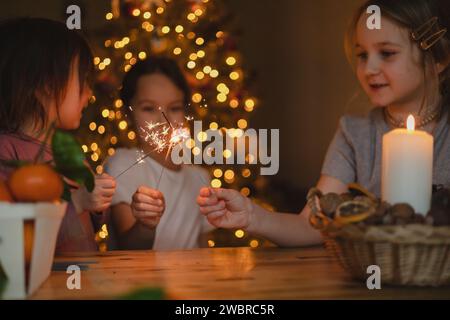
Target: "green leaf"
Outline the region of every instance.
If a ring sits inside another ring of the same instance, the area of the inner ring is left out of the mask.
[[[95,184],[94,179],[94,175],[85,163],[85,156],[79,144],[71,134],[56,129],[52,139],[52,146],[53,158],[56,165],[56,168],[60,174],[76,182],[80,185],[84,185],[89,192],[93,191]]]
[[[161,288],[141,288],[124,295],[118,297],[118,299],[123,300],[162,300],[166,298],[165,291]]]
[[[63,196],[62,194],[62,199],[68,202],[71,202],[71,189],[70,185],[63,181],[64,187]]]

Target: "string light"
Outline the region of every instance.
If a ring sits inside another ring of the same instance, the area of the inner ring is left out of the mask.
[[[185,143],[186,146],[190,149],[194,148],[195,146],[195,140],[191,138],[189,139],[187,139]]]
[[[189,61],[187,64],[187,67],[190,69],[194,69],[196,65],[197,64],[193,61]]]
[[[89,125],[89,129],[92,131],[95,131],[97,126],[95,122],[91,122]]]
[[[229,104],[231,108],[237,108],[239,105],[239,101],[236,99],[232,99]]]
[[[246,196],[246,197],[250,195],[250,189],[247,187],[243,187],[245,188],[242,188],[240,192],[241,192],[242,195]]]
[[[196,15],[194,13],[190,13],[187,15],[187,19],[192,22],[196,19]]]
[[[110,140],[111,144],[115,145],[116,143],[117,145],[118,140],[116,136],[112,136]]]
[[[227,99],[227,95],[223,93],[219,93],[217,96],[218,103],[219,102],[221,102],[222,103],[226,101]]]
[[[132,11],[132,15],[136,17],[140,15],[140,13],[141,13],[139,9],[135,9]]]
[[[236,63],[236,59],[233,57],[231,56],[226,59],[226,63],[230,66],[234,65]]]
[[[212,71],[211,69],[210,76],[213,78],[217,78],[219,76],[219,72],[217,70],[213,69]]]
[[[88,147],[86,145],[82,145],[82,149],[84,153],[88,152]]]
[[[243,238],[245,234],[243,230],[240,229],[235,231],[235,236],[238,238]]]
[[[104,109],[102,112],[102,116],[105,118],[108,118],[109,114],[109,110],[108,109]]]
[[[212,124],[211,122],[209,128],[212,130],[217,130],[218,128],[218,124],[216,122],[212,122]]]
[[[234,71],[232,72],[231,72],[229,76],[231,80],[235,80],[234,81],[239,79],[240,76],[238,72]]]
[[[195,146],[192,150],[192,153],[195,155],[199,155],[201,151],[200,152],[200,148],[196,147]]]
[[[211,72],[212,68],[210,66],[206,66],[203,68],[203,72],[206,74],[209,74]]]
[[[222,184],[222,182],[218,179],[213,179],[211,182],[211,186],[214,188],[220,188]]]
[[[161,30],[163,34],[168,34],[170,31],[170,27],[168,26],[163,26]]]
[[[124,121],[120,121],[118,127],[120,128],[118,129],[125,130],[127,127],[127,122],[123,120]]]
[[[177,55],[181,54],[182,51],[181,48],[177,47],[175,48],[174,48],[173,52],[176,56]]]
[[[197,135],[197,139],[201,142],[205,142],[207,139],[207,133],[203,131],[199,132]]]
[[[113,148],[109,148],[108,150],[108,154],[109,156],[113,156],[115,153],[115,149]]]
[[[200,49],[197,53],[197,56],[200,58],[204,58],[206,54],[205,55],[205,51],[201,50]]]
[[[215,246],[215,242],[212,240],[208,240],[208,246],[210,247],[214,247]]]
[[[248,125],[247,120],[243,119],[239,119],[241,120],[238,120],[237,124],[240,129],[245,129],[247,126]]]
[[[91,149],[92,151],[96,151],[98,148],[97,142],[96,144],[95,142],[91,144]]]
[[[114,103],[115,107],[117,108],[121,108],[123,105],[123,101],[120,99],[116,99]]]
[[[227,170],[226,170],[224,174],[225,179],[230,180],[234,179],[235,174],[234,174],[233,170],[229,170],[231,169]]]
[[[141,51],[138,55],[139,59],[144,60],[146,57],[147,56],[145,52]]]
[[[242,170],[242,175],[244,178],[248,178],[251,174],[251,173],[250,169],[247,168]]]
[[[184,29],[185,28],[181,25],[177,25],[175,28],[175,31],[178,33],[182,33]]]
[[[245,101],[245,105],[244,109],[248,112],[249,112],[253,111],[255,104],[254,100],[250,99],[248,99]]]
[[[221,169],[215,169],[213,172],[214,177],[218,178],[222,177],[223,173]]]
[[[194,93],[192,97],[192,101],[195,103],[200,103],[202,100],[202,95],[199,93]]]
[[[115,112],[112,110],[110,110],[108,116],[108,120],[113,121],[115,118]]]
[[[105,127],[102,125],[98,127],[98,133],[100,134],[104,134],[105,132]]]
[[[255,248],[259,246],[259,242],[256,240],[251,240],[249,244],[251,246],[249,247]]]
[[[204,79],[205,75],[203,72],[200,71],[196,73],[196,77],[199,81],[200,80]]]
[[[100,63],[101,59],[99,57],[95,57],[94,60],[93,59],[95,65],[98,65]]]
[[[156,13],[158,14],[162,14],[164,12],[164,8],[163,7],[159,7],[156,9]]]
[[[108,20],[111,20],[113,18],[113,14],[110,12],[108,12],[105,17],[107,21]]]
[[[147,12],[144,13],[143,16],[145,19],[149,19],[151,17],[151,13],[147,11]]]
[[[223,152],[223,156],[226,158],[230,158],[232,154],[230,150],[229,149],[225,149]]]
[[[204,39],[200,37],[196,39],[195,43],[198,45],[203,45],[204,43]]]
[[[128,139],[133,140],[136,138],[136,135],[134,131],[130,131],[128,134]]]

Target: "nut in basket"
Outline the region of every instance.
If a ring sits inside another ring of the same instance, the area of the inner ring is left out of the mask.
[[[367,267],[371,265],[378,265],[381,270],[381,280],[384,284],[405,285],[430,286],[450,285],[450,190],[443,188],[434,188],[431,208],[426,216],[416,213],[412,207],[406,203],[390,204],[379,199],[361,186],[356,184],[350,184],[348,188],[349,192],[339,195],[335,193],[324,194],[317,188],[310,189],[307,197],[308,205],[311,210],[310,220],[311,225],[322,233],[326,247],[338,260],[354,279],[367,279]]]

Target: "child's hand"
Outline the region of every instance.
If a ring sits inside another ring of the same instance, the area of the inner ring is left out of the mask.
[[[163,194],[159,191],[145,186],[140,186],[137,191],[133,194],[131,206],[132,212],[134,217],[141,223],[149,227],[154,228],[158,225],[160,219],[164,212],[165,208],[165,202]]]
[[[76,190],[72,192],[72,200],[79,213],[86,210],[93,212],[100,212],[104,211],[109,208],[115,191],[116,185],[114,178],[106,174],[100,175],[95,175],[95,188],[91,193],[83,186]]]
[[[206,216],[209,222],[216,227],[221,228],[248,228],[253,212],[253,205],[251,200],[241,194],[237,191],[230,189],[214,188],[202,188],[197,199],[197,203],[199,204],[201,213]]]

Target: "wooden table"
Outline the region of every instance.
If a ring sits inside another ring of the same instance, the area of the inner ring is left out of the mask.
[[[178,299],[422,299],[450,299],[450,287],[442,288],[408,288],[384,287],[380,290],[368,290],[365,283],[351,281],[333,258],[320,247],[309,248],[286,249],[274,248],[218,248],[160,252],[148,251],[115,251],[103,253],[79,254],[57,257],[54,261],[61,271],[53,271],[49,278],[31,298],[36,299],[104,299],[113,298],[143,287],[162,287],[171,298]],[[76,264],[81,267],[81,290],[68,290],[65,284],[69,275],[65,271],[65,265]]]

